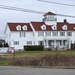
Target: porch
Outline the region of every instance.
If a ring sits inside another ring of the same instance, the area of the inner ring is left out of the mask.
[[[66,39],[60,40],[53,39],[55,40],[44,40],[44,48],[49,48],[53,50],[58,49],[58,50],[63,49],[63,50],[70,49],[71,48],[71,44],[70,40]]]
[[[71,40],[68,38],[66,38],[62,39],[64,38],[56,39],[57,38],[47,39],[47,38],[42,41],[40,41],[40,45],[43,45],[45,49],[48,48],[52,49],[53,50],[64,50],[71,49]]]

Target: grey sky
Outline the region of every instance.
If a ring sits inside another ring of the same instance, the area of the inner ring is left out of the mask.
[[[46,12],[50,11],[58,14],[62,14],[75,16],[75,7],[65,6],[61,5],[57,5],[49,3],[42,2],[35,0],[0,0],[0,5],[4,5],[16,7],[27,9],[39,11]],[[43,15],[42,14],[38,15],[40,14],[36,14],[24,12],[11,10],[3,9],[0,8],[0,33],[3,33],[5,29],[6,23],[9,22],[23,22],[38,21],[42,21]],[[75,4],[75,0],[54,0],[55,1],[53,2],[57,2],[69,4],[73,4],[74,5]],[[70,22],[75,22],[75,18],[64,17],[57,17],[58,19],[58,21],[63,21],[64,18],[65,18]],[[53,1],[53,0],[46,0],[49,1]]]

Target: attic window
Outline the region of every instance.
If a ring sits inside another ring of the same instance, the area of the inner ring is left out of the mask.
[[[16,28],[17,30],[21,30],[21,26],[19,24]]]
[[[55,25],[54,24],[51,28],[54,30],[57,30],[57,26]]]
[[[46,25],[42,25],[41,28],[42,30],[46,30]]]
[[[63,30],[67,30],[67,25],[65,25],[63,26],[62,27]]]
[[[23,30],[27,30],[27,26],[25,25],[21,28],[23,28]]]

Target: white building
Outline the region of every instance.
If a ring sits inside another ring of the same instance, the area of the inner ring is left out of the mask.
[[[22,23],[7,23],[7,25],[5,31],[6,39],[5,39],[8,43],[10,47],[15,47],[16,50],[23,49],[24,47],[24,45],[44,45],[44,48],[53,48],[51,49],[57,48],[62,49],[60,48],[69,49],[71,48],[71,43],[75,43],[75,24],[72,24],[68,22],[67,22],[66,18],[63,22],[57,22],[56,14],[52,13],[53,12],[49,12],[45,14],[44,17],[43,21],[42,22],[38,22]]]

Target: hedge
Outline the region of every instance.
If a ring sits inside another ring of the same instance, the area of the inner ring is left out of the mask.
[[[33,45],[35,46],[30,46],[26,45],[28,46],[24,46],[24,50],[27,51],[43,51],[44,49],[44,47],[42,46]]]

